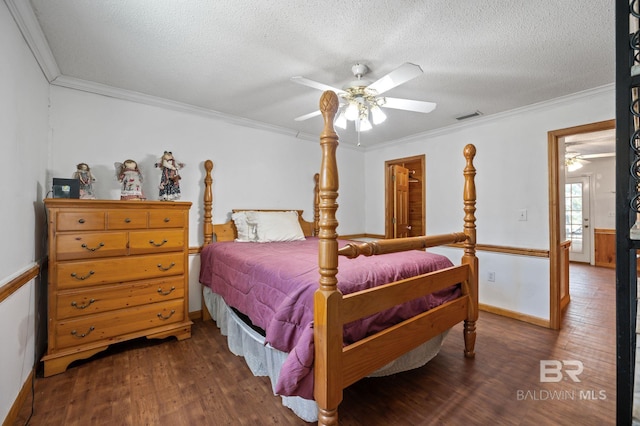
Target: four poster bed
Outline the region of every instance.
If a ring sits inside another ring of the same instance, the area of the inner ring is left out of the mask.
[[[201,254],[200,281],[203,285],[203,317],[212,317],[227,337],[232,352],[244,357],[255,375],[270,375],[275,393],[283,396],[283,403],[306,421],[318,421],[319,426],[338,424],[337,408],[342,399],[343,389],[366,376],[391,374],[421,366],[436,355],[449,329],[460,322],[464,322],[465,357],[474,357],[475,325],[478,315],[478,260],[475,254],[475,170],[473,163],[475,148],[470,144],[464,148],[464,226],[461,233],[361,242],[340,240],[336,233],[337,219],[338,174],[336,156],[338,137],[332,126],[339,102],[335,93],[328,91],[321,96],[320,107],[324,120],[324,129],[320,137],[322,151],[321,170],[316,176],[314,222],[304,221],[301,211],[234,210],[231,220],[224,224],[212,224],[212,161],[206,161],[204,229],[205,245]],[[464,251],[460,266],[455,266],[445,257],[426,252],[425,248],[462,242]]]

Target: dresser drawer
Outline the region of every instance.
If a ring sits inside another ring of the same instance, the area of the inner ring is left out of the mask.
[[[181,228],[185,226],[185,214],[183,211],[165,210],[150,210],[149,213],[149,228]]]
[[[140,210],[113,210],[107,212],[107,229],[114,230],[147,228],[148,222],[148,215],[146,211]]]
[[[56,239],[55,244],[56,254],[57,260],[85,259],[114,256],[123,256],[127,254],[127,249],[128,237],[126,232],[104,232],[100,233],[85,233],[59,234]]]
[[[58,212],[56,218],[56,231],[86,231],[105,230],[105,214],[102,212],[93,210],[95,211],[68,211]]]
[[[110,258],[82,261],[67,261],[58,263],[55,274],[58,289],[77,288],[128,281],[135,281],[144,279],[183,275],[185,268],[184,253],[180,252],[162,254],[125,257],[121,258]]]
[[[93,314],[174,299],[182,299],[184,295],[184,276],[177,276],[172,278],[151,280],[122,284],[117,284],[80,289],[59,291],[57,295],[57,310],[56,319],[62,319],[71,318]]]
[[[157,229],[149,231],[131,231],[129,235],[129,253],[133,255],[137,254],[154,253],[174,251],[183,251],[185,244],[184,232],[182,229],[170,230]]]
[[[185,316],[184,307],[184,300],[174,300],[129,308],[113,312],[92,315],[58,322],[56,326],[56,349],[61,349],[91,342],[105,340],[135,332],[178,322],[183,321]]]

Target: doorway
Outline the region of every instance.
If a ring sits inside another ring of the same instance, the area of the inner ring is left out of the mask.
[[[590,176],[581,176],[577,177],[567,177],[565,184],[565,231],[566,239],[571,242],[569,250],[569,258],[571,262],[592,263],[591,254],[591,245],[590,208]]]
[[[553,329],[560,329],[563,293],[568,296],[569,283],[567,282],[568,272],[568,245],[565,233],[564,220],[561,220],[561,215],[564,211],[565,149],[563,138],[573,135],[615,129],[615,120],[609,120],[558,130],[548,132],[549,196],[549,231],[550,235],[549,242],[550,296],[550,320],[549,327]]]
[[[385,161],[385,239],[425,235],[425,155],[408,157]]]

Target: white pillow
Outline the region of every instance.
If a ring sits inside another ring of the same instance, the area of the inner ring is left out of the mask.
[[[237,232],[237,236],[236,241],[241,242],[249,242],[256,241],[257,238],[256,227],[255,223],[249,223],[247,216],[247,212],[244,211],[240,212],[234,212],[231,217],[234,222]]]
[[[247,223],[250,229],[252,224],[256,224],[257,238],[253,241],[262,242],[278,242],[304,240],[305,237],[298,219],[298,213],[294,211],[262,212],[264,211],[250,211],[246,213]]]

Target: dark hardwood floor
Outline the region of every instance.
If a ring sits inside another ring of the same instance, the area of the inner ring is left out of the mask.
[[[475,360],[463,358],[462,327],[457,325],[449,334],[439,355],[423,368],[384,378],[365,379],[346,389],[339,412],[341,425],[615,425],[615,270],[579,265],[571,265],[571,301],[564,316],[562,330],[554,331],[484,312],[480,314]],[[171,339],[159,342],[143,340],[118,345],[88,361],[79,361],[63,374],[36,380],[34,408],[29,425],[305,425],[272,394],[268,379],[253,377],[242,359],[229,353],[224,338],[213,324],[196,321],[191,338],[181,342]],[[569,374],[577,368],[576,363],[566,365],[563,371],[548,367],[541,383],[540,360],[580,361],[584,368],[574,381]],[[31,412],[31,401],[29,397],[16,424],[25,424]]]

